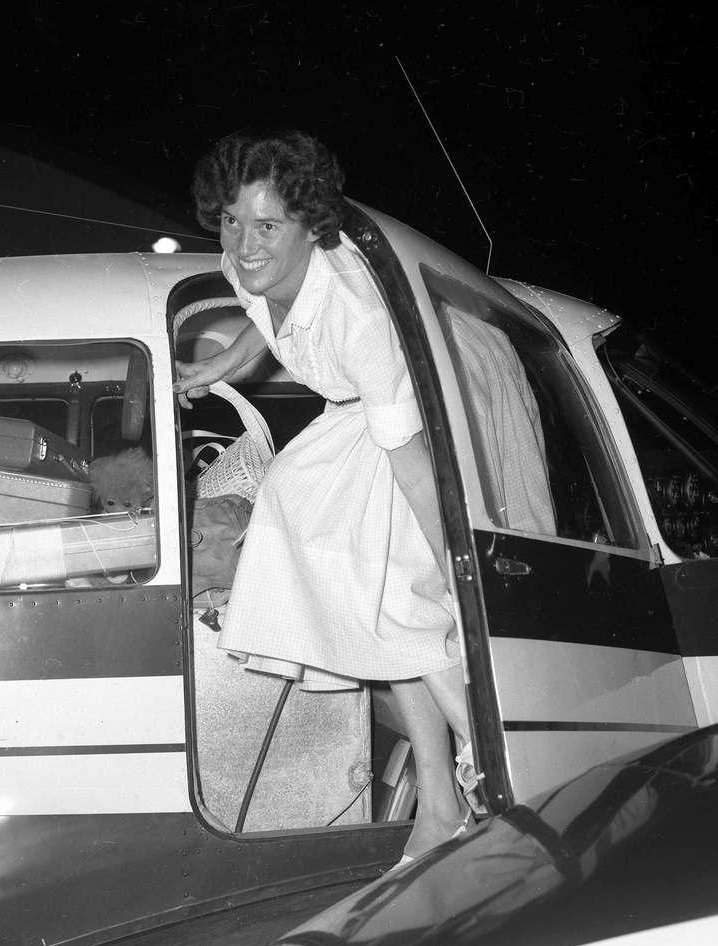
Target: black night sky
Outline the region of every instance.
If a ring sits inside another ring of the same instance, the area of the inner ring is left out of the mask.
[[[28,2],[4,26],[4,135],[46,161],[54,146],[92,160],[107,185],[136,192],[149,202],[165,194],[187,209],[189,182],[195,160],[210,141],[240,126],[268,122],[304,128],[325,140],[340,155],[347,172],[347,193],[412,225],[484,267],[487,243],[397,64],[400,57],[493,238],[492,271],[600,302],[641,327],[652,327],[711,381],[716,340],[712,279],[717,213],[715,174],[718,118],[712,79],[717,47],[703,4],[511,0],[433,5],[422,13],[419,4],[201,2],[127,2],[84,4]]]

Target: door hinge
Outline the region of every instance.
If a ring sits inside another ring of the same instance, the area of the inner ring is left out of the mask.
[[[454,557],[454,570],[457,581],[470,582],[474,581],[474,571],[470,556],[467,554]]]

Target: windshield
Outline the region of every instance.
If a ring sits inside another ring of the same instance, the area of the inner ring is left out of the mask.
[[[649,342],[630,333],[619,333],[601,346],[598,354],[614,389],[631,436],[652,506],[663,538],[676,553],[685,558],[718,557],[718,402],[707,387]]]

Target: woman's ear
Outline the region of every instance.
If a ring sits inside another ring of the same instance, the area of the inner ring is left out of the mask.
[[[307,235],[307,242],[316,242],[321,236],[312,229],[309,229]]]

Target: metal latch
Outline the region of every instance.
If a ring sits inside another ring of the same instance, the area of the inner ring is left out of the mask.
[[[522,576],[530,574],[532,570],[530,566],[523,562],[502,557],[498,557],[495,561],[495,568],[498,573],[505,576]]]
[[[456,577],[458,581],[470,582],[474,580],[473,569],[470,557],[467,553],[466,555],[456,556],[454,558],[454,569]]]

